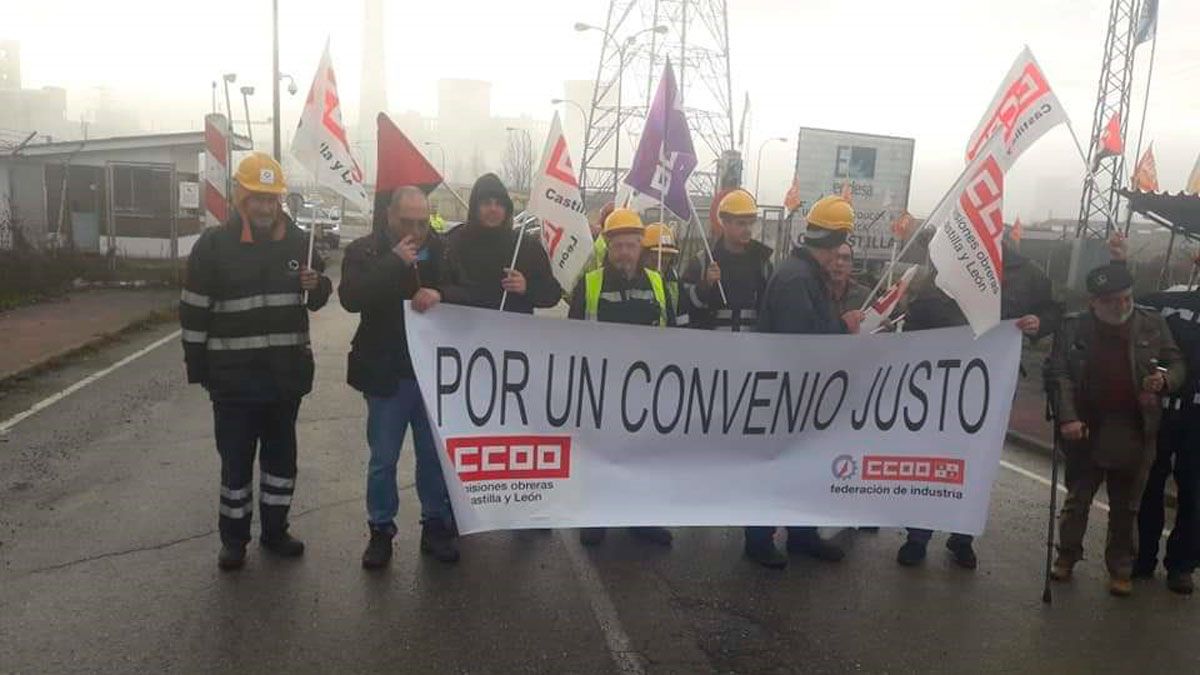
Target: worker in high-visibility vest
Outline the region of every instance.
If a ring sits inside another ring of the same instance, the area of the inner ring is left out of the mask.
[[[646,226],[642,241],[642,264],[644,268],[657,271],[663,279],[671,306],[676,310],[676,326],[684,326],[688,324],[687,316],[682,314],[679,302],[680,294],[680,282],[676,264],[679,252],[672,229],[664,223],[658,222]]]
[[[645,228],[637,213],[629,209],[616,209],[605,219],[602,234],[607,243],[606,255],[602,267],[587,273],[577,284],[572,294],[569,317],[575,319],[662,327],[674,324],[674,311],[661,275],[641,265],[642,241]],[[672,534],[663,527],[630,527],[630,533],[638,539],[663,546],[670,546]],[[602,542],[606,533],[605,528],[587,528],[580,531],[580,542],[592,547]]]

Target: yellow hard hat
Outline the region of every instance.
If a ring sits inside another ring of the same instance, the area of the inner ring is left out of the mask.
[[[640,217],[634,210],[626,208],[616,208],[605,218],[602,233],[606,238],[615,234],[628,233],[642,234],[645,229]]]
[[[839,195],[830,195],[817,200],[809,210],[806,218],[808,226],[833,231],[853,231],[855,215],[852,205]]]
[[[757,216],[758,211],[756,202],[754,198],[748,191],[739,188],[730,192],[721,199],[718,208],[719,214],[727,214],[737,216]]]
[[[661,248],[662,253],[671,253],[678,254],[679,251],[676,245],[674,234],[670,227],[662,223],[657,222],[646,226],[643,236],[642,243],[643,248],[653,251],[657,251]]]
[[[281,165],[266,153],[254,152],[245,157],[239,164],[234,177],[235,182],[247,191],[256,193],[285,194],[287,190]]]

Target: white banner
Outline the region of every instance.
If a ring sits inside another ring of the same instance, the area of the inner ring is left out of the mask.
[[[555,114],[542,155],[541,165],[534,178],[527,211],[537,217],[541,224],[542,239],[555,278],[564,289],[571,291],[593,252],[593,242],[582,196],[571,162],[570,155],[557,112]]]
[[[365,210],[369,207],[367,195],[363,183],[363,171],[351,152],[342,118],[336,80],[327,41],[309,92],[291,147],[291,152],[314,176],[318,184],[328,188]]]
[[[742,334],[664,329],[521,316],[442,304],[424,315],[405,311],[408,341],[461,533],[530,527],[806,525],[817,526],[909,526],[981,534],[1009,418],[1021,350],[1020,334],[1010,322],[975,341],[967,328],[860,337]]]
[[[1003,264],[1002,260],[1004,167],[998,157],[1004,154],[998,135],[991,140],[968,166],[927,222],[936,229],[929,245],[930,261],[937,271],[936,284],[958,304],[976,335],[981,335],[1000,322]]]
[[[1014,63],[969,141],[966,156],[968,163],[976,157],[990,138],[998,134],[1003,140],[1005,152],[996,153],[1004,171],[1008,170],[1022,153],[1048,131],[1057,125],[1069,121],[1065,110],[1050,87],[1044,73],[1027,46]]]

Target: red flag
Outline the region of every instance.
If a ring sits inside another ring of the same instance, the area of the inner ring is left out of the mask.
[[[1150,146],[1139,160],[1135,168],[1133,179],[1133,189],[1144,192],[1157,192],[1159,188],[1157,177],[1156,164],[1153,152],[1152,142]]]
[[[801,202],[799,191],[799,183],[798,179],[794,179],[791,185],[787,191],[784,200],[784,205],[787,212],[794,212],[800,208]]]
[[[1019,244],[1023,237],[1023,225],[1018,215],[1011,227],[1010,233],[1010,237],[1014,243]]]
[[[443,182],[443,178],[404,134],[390,119],[385,113],[380,113],[377,118],[378,136],[376,193],[389,192],[398,187],[408,185],[419,187],[428,194]]]
[[[1097,167],[1101,160],[1107,157],[1116,156],[1122,154],[1124,149],[1123,142],[1121,135],[1121,123],[1120,112],[1118,111],[1111,116],[1101,137],[1099,151],[1095,159],[1095,164]]]

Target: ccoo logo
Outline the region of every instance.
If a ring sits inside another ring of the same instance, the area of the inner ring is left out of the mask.
[[[844,454],[834,458],[831,468],[833,475],[836,479],[844,481],[854,478],[857,473],[857,464],[851,455]]]

